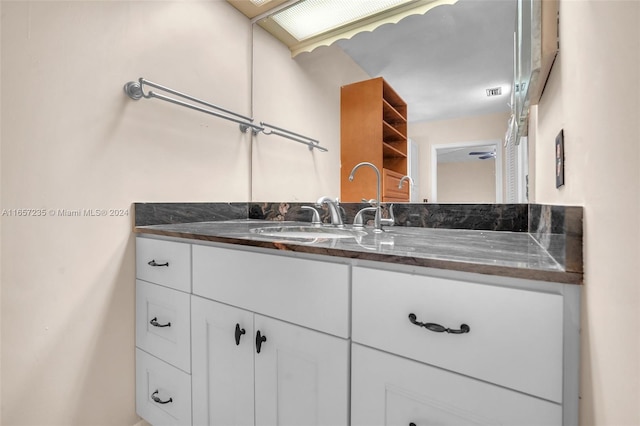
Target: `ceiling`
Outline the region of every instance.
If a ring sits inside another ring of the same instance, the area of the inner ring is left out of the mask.
[[[382,76],[408,104],[409,122],[442,120],[510,111],[511,84],[513,80],[513,38],[516,16],[516,0],[460,0],[455,4],[436,7],[424,15],[411,15],[397,24],[384,25],[371,32],[361,33],[348,40],[341,40],[336,43],[372,77]],[[473,152],[495,150],[495,146],[476,146],[438,151],[438,163],[453,162],[482,161],[479,156],[469,154]],[[502,96],[487,97],[486,89],[501,87]],[[505,119],[505,133],[508,124]]]
[[[382,76],[399,94],[407,102],[410,122],[439,120],[510,111],[509,105],[513,75],[513,37],[516,15],[516,0],[460,0],[455,4],[436,7],[424,15],[412,15],[395,24],[384,25],[371,32],[360,33],[348,40],[342,39],[336,43],[372,77]],[[502,96],[487,97],[486,89],[502,87]]]

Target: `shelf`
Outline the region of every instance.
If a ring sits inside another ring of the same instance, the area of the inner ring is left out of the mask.
[[[392,125],[406,125],[407,121],[400,111],[390,104],[383,98],[383,120],[388,123]]]
[[[407,139],[406,136],[399,131],[394,127],[390,125],[386,122],[383,122],[383,141],[388,143],[395,142],[406,142]]]
[[[384,142],[382,143],[383,149],[383,157],[386,158],[407,158],[407,154],[398,149],[389,143]]]

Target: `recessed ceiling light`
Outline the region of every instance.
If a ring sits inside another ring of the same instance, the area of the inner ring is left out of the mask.
[[[302,0],[294,5],[271,16],[278,24],[299,41],[305,40],[314,36],[375,14],[396,6],[413,1],[414,0],[344,0],[337,2],[329,2],[325,0]]]

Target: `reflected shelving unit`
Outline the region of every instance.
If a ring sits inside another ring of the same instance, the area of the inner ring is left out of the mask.
[[[376,197],[376,178],[373,170],[361,171],[353,182],[347,179],[354,166],[363,161],[371,162],[381,171],[383,183],[382,188],[382,202],[409,202],[409,185],[405,185],[402,189],[398,189],[399,180],[407,173],[407,104],[382,77],[342,86],[341,91],[341,202],[359,202],[363,199],[371,199]]]

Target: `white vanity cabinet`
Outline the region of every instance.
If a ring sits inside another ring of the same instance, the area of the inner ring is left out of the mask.
[[[249,425],[279,425],[347,425],[349,421],[349,343],[348,336],[349,314],[349,269],[346,265],[204,246],[193,246],[192,340],[193,408],[193,424],[222,425]]]
[[[579,286],[529,281],[333,257],[303,255],[237,246],[157,238],[137,237],[136,322],[136,412],[152,424],[199,425],[418,425],[577,425],[579,361]]]

